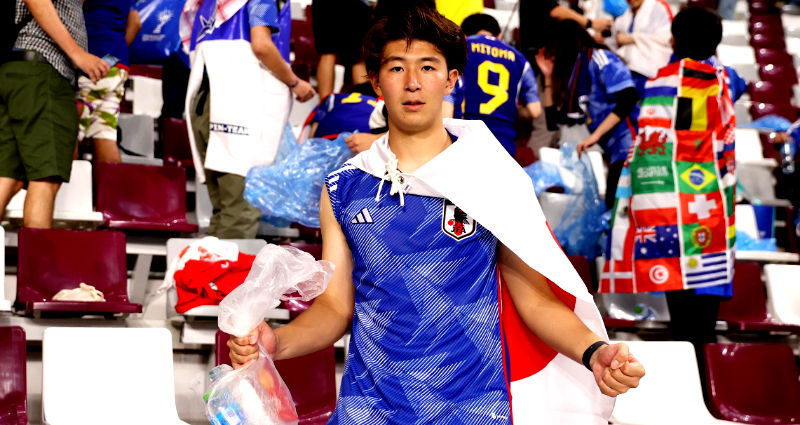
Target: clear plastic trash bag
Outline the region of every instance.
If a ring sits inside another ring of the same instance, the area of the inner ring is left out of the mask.
[[[563,175],[565,170],[575,176],[577,184],[571,185],[571,194],[574,198],[574,202],[567,208],[553,232],[562,247],[568,255],[582,255],[592,259],[598,256],[600,252],[598,241],[599,236],[607,226],[601,218],[605,210],[604,200],[600,198],[598,189],[588,156],[584,154],[579,158],[575,149],[577,142],[562,143],[560,167]]]
[[[548,189],[556,186],[564,188],[564,193],[571,193],[571,189],[564,181],[557,165],[541,160],[523,168],[533,182],[536,195],[540,195]]]
[[[324,291],[333,273],[334,265],[327,261],[317,261],[309,254],[296,248],[269,244],[259,252],[245,281],[222,300],[219,306],[219,328],[226,333],[239,337],[245,336],[262,322],[268,311],[278,306],[281,300],[296,299],[306,301],[313,299]],[[289,425],[297,423],[297,415],[289,391],[263,347],[259,346],[260,354],[258,359],[237,370],[216,368],[210,372],[211,384],[207,395],[206,414],[213,425]]]
[[[246,178],[244,197],[249,203],[258,208],[267,216],[280,218],[309,227],[319,228],[319,206],[320,196],[325,177],[338,168],[353,155],[343,140],[352,133],[341,133],[337,139],[333,140],[318,138],[309,139],[293,148],[283,159],[268,166],[260,166],[251,168]]]

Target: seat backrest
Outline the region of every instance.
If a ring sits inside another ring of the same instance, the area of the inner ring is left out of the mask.
[[[792,94],[790,90],[787,90],[787,86],[773,81],[755,81],[748,84],[748,92],[752,101],[756,102],[773,103],[791,103]],[[767,62],[771,64],[775,62]]]
[[[143,424],[179,424],[175,401],[175,392],[171,333],[166,328],[65,328],[52,327],[45,329],[43,336],[42,371],[42,401],[43,423],[58,425]]]
[[[182,119],[166,117],[161,121],[161,141],[164,153],[163,157],[166,165],[175,165],[184,167],[193,166],[192,154],[188,132],[186,121]]]
[[[106,300],[116,302],[128,302],[126,252],[126,239],[123,233],[115,231],[88,231],[24,228],[19,231],[18,248],[18,273],[16,303],[49,301],[59,290],[76,288],[81,283],[86,283],[103,292]]]
[[[97,167],[98,194],[97,208],[108,222],[115,221],[133,225],[139,224],[151,225],[154,230],[168,230],[177,225],[186,224],[186,176],[184,168],[173,166],[155,166],[120,163],[100,163]],[[131,226],[118,225],[113,227],[129,227]]]
[[[119,126],[121,134],[120,145],[126,150],[147,158],[155,158],[155,147],[154,118],[148,115],[138,115],[121,113],[119,117]]]
[[[781,424],[800,423],[800,383],[798,379],[798,371],[791,346],[776,344],[705,344],[707,385],[709,389],[710,401],[709,407],[716,416],[735,422]]]
[[[694,349],[690,342],[683,341],[625,341],[631,352],[646,368],[647,374],[640,382],[639,386],[617,397],[610,423],[621,424],[706,424],[715,422],[704,403],[700,377]]]
[[[787,119],[788,120],[794,122],[797,118],[797,109],[788,103],[773,103],[753,102],[749,110],[751,116],[754,120],[767,115],[777,115]],[[779,76],[774,76],[775,79],[784,78]]]
[[[1,326],[0,331],[0,378],[3,382],[0,386],[0,423],[7,425],[27,425],[27,413],[26,358],[26,338],[24,329],[19,326]]]
[[[337,396],[335,378],[335,348],[331,346],[319,351],[295,358],[275,361],[275,366],[291,393],[296,406],[301,425],[310,419],[328,416],[335,406]],[[222,331],[218,331],[216,335],[215,364],[231,364],[227,343],[229,335]]]
[[[747,261],[736,261],[733,283],[733,297],[720,303],[719,320],[736,321],[744,320],[749,321],[768,321],[766,306],[766,294],[761,275],[761,267],[759,263]]]
[[[768,311],[775,321],[788,324],[800,325],[800,284],[798,284],[798,276],[800,276],[800,266],[796,265],[780,264],[768,264],[764,266],[767,294],[767,305]]]
[[[798,83],[797,72],[793,66],[787,66],[783,64],[766,64],[759,67],[759,74],[762,80],[776,82],[780,84],[793,85]]]
[[[305,243],[293,242],[289,242],[282,245],[291,246],[300,250],[308,253],[312,255],[316,260],[320,260],[322,257],[322,244]]]

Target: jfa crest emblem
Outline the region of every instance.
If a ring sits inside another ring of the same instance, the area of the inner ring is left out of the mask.
[[[475,221],[462,210],[451,202],[445,199],[443,205],[444,205],[443,209],[442,230],[449,236],[457,240],[461,240],[473,235],[475,232]]]

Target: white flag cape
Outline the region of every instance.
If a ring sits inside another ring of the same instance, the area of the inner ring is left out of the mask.
[[[405,193],[448,199],[493,233],[495,237],[528,264],[564,291],[567,305],[574,303],[574,311],[589,329],[607,340],[607,334],[600,315],[582,280],[552,235],[537,199],[531,180],[516,162],[508,155],[483,122],[446,119],[445,126],[458,140],[415,172],[403,173]],[[592,374],[582,365],[547,347],[521,325],[507,292],[501,295],[501,325],[504,335],[510,384],[513,420],[515,424],[559,425],[568,424],[607,424],[615,401],[600,392]],[[387,161],[395,157],[388,147],[388,136],[382,136],[369,149],[347,162],[363,171],[380,178],[384,177]]]

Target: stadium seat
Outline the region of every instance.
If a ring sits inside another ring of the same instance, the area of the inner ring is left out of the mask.
[[[42,356],[42,420],[44,425],[139,425],[143,424],[188,425],[177,416],[173,363],[172,334],[165,328],[104,328],[98,327],[72,328],[48,327],[43,333]]]
[[[291,40],[292,50],[295,55],[292,64],[292,68],[300,72],[299,77],[307,80],[316,70],[319,59],[314,43],[313,31],[311,25],[310,20],[299,20],[293,19],[291,25]]]
[[[63,222],[72,224],[87,223],[93,226],[102,223],[103,217],[101,213],[95,211],[93,206],[92,165],[90,161],[82,160],[73,160],[69,183],[62,184],[57,193],[55,201],[53,217],[54,221]],[[22,219],[26,192],[23,188],[10,201],[6,209],[5,219]]]
[[[161,135],[160,139],[163,147],[163,157],[165,165],[172,165],[187,168],[193,168],[194,166],[186,120],[167,117],[161,121]]]
[[[622,425],[674,425],[681,424],[706,425],[732,423],[716,419],[709,412],[704,403],[700,376],[694,349],[691,343],[683,341],[624,341],[629,347],[631,352],[646,368],[646,377],[640,381],[639,387],[617,397],[610,423]]]
[[[172,265],[176,258],[186,246],[200,239],[182,238],[172,238],[167,241],[167,251],[166,260],[168,269],[165,278],[165,282],[172,281],[173,266]],[[231,239],[226,241],[237,243],[240,252],[255,255],[267,244],[265,240],[259,239]],[[218,305],[207,305],[205,306],[198,306],[187,311],[182,315],[192,318],[207,317],[218,318],[219,309]],[[177,302],[177,292],[174,285],[170,285],[167,290],[167,317],[174,317],[179,315],[175,310],[175,306]]]
[[[800,274],[800,266],[796,265],[778,264],[766,264],[764,269],[767,293],[767,309],[769,314],[777,321],[781,323],[800,326],[800,286],[797,279]]]
[[[748,84],[748,91],[751,101],[760,103],[781,104],[791,104],[792,93],[785,84],[780,84],[773,81],[753,81]]]
[[[27,315],[53,314],[68,315],[100,314],[105,315],[142,313],[142,305],[129,302],[128,295],[125,234],[114,231],[84,231],[24,228],[19,231],[18,248],[18,270],[15,309]],[[67,301],[53,301],[52,297],[62,289],[74,289],[81,283],[88,284],[103,292],[106,302]]]
[[[765,65],[761,65],[759,69],[759,74],[762,81],[771,81],[787,85],[794,85],[798,84],[797,72],[793,66],[787,66],[780,64],[767,64]]]
[[[786,66],[793,66],[794,62],[793,57],[786,50],[782,49],[759,48],[755,50],[756,62],[761,65],[772,64],[780,64]]]
[[[771,1],[752,0],[754,1],[749,2],[749,10],[752,15],[780,15],[780,9]]]
[[[336,390],[335,374],[336,364],[334,347],[331,346],[316,352],[295,358],[275,361],[275,366],[288,388],[296,405],[299,420],[298,425],[324,425],[332,413],[335,407],[337,395]],[[216,364],[230,364],[229,351],[227,346],[228,334],[218,330],[216,337]]]
[[[746,261],[737,261],[735,265],[733,297],[720,303],[718,319],[727,322],[728,330],[752,332],[788,332],[800,334],[800,326],[796,326],[778,323],[771,318],[767,311],[767,295],[761,276],[761,268],[759,263]]]
[[[777,36],[783,36],[785,35],[783,26],[780,19],[772,19],[768,18],[766,19],[756,20],[751,22],[748,29],[751,35],[758,34],[773,34]],[[765,16],[771,16],[770,14]]]
[[[706,361],[706,382],[708,389],[710,410],[716,417],[732,421],[756,424],[800,424],[800,382],[798,382],[798,370],[791,346],[779,344],[706,344],[704,348]]]
[[[137,115],[121,113],[119,117],[119,132],[121,137],[119,142],[121,150],[122,162],[143,163],[154,165],[162,161],[155,158],[155,145],[154,118],[148,115]]]
[[[0,312],[7,312],[12,310],[12,303],[7,297],[5,290],[5,284],[2,291],[2,297],[0,297]],[[3,277],[5,274],[5,243],[4,248],[2,252],[0,252],[0,268],[3,272]],[[0,225],[0,240],[5,241],[5,232],[4,228]]]
[[[183,168],[172,166],[163,167],[132,164],[99,163],[97,167],[97,185],[98,189],[97,208],[103,215],[108,227],[120,229],[132,229],[183,232],[190,233],[197,232],[198,226],[187,221],[186,214],[186,174]]]
[[[0,331],[0,423],[4,425],[28,425],[27,406],[26,357],[26,337],[24,329],[19,326],[1,326]]]
[[[777,115],[785,118],[791,122],[797,120],[798,113],[798,109],[788,103],[780,104],[753,102],[749,110],[752,118],[754,120],[767,115]]]

